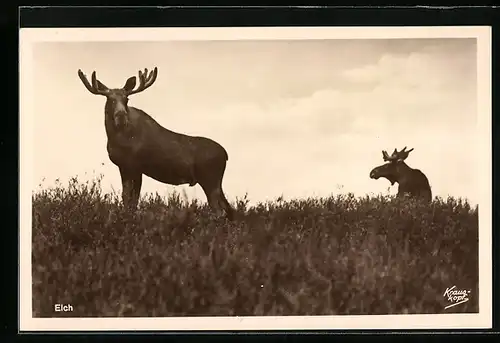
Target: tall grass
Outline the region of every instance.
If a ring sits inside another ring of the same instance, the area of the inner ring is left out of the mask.
[[[33,243],[32,247],[33,315],[38,317],[61,316],[198,316],[399,314],[412,313],[478,312],[478,210],[462,199],[436,199],[431,205],[387,196],[355,198],[352,194],[287,201],[280,200],[249,206],[247,199],[240,199],[235,203],[237,219],[232,222],[214,216],[207,205],[194,201],[186,202],[176,193],[165,199],[155,194],[142,198],[137,213],[124,212],[117,195],[102,194],[99,179],[84,184],[73,178],[68,186],[39,190],[33,194]],[[442,293],[453,285],[470,291],[470,301],[446,310],[449,303]],[[74,312],[54,312],[55,303],[72,304]]]

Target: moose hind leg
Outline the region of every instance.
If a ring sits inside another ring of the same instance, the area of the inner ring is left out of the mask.
[[[142,185],[142,173],[133,170],[120,167],[120,172],[122,183],[122,197],[123,203],[126,208],[130,210],[135,210],[137,207],[141,189]]]
[[[206,185],[202,187],[206,195],[209,206],[216,212],[218,216],[222,216],[224,214],[223,212],[223,208],[221,202],[221,191],[219,188],[215,187],[207,187]]]
[[[234,213],[233,209],[226,198],[221,187],[217,187],[212,190],[211,195],[211,205],[217,212],[219,216],[223,216],[225,214],[226,218],[232,221],[234,217]]]
[[[230,220],[233,220],[234,218],[234,210],[228,201],[223,192],[222,187],[220,187],[220,200],[221,204],[224,208],[226,213],[226,217]]]

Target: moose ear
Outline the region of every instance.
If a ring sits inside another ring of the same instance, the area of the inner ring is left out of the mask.
[[[136,84],[136,77],[134,76],[128,79],[123,87],[123,90],[127,91],[125,92],[129,92],[131,91],[135,88]]]

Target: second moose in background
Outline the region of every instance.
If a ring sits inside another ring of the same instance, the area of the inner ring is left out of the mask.
[[[404,162],[413,148],[407,151],[405,146],[401,151],[394,150],[392,154],[388,155],[387,151],[382,150],[383,159],[386,163],[380,166],[375,167],[370,173],[370,178],[377,179],[384,177],[390,181],[393,186],[397,181],[398,185],[398,195],[399,197],[407,195],[425,200],[429,202],[432,201],[432,191],[428,179],[424,173],[418,169],[414,169],[410,167]]]

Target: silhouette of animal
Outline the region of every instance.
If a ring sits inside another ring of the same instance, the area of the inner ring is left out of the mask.
[[[119,168],[122,184],[122,201],[128,209],[136,210],[140,195],[143,174],[163,183],[173,185],[189,184],[191,186],[200,185],[205,193],[210,207],[220,215],[224,212],[230,221],[233,217],[233,209],[227,200],[222,189],[222,181],[228,158],[228,153],[222,146],[209,138],[187,135],[171,131],[163,127],[149,115],[140,109],[128,105],[129,96],[144,91],[156,81],[158,70],[156,66],[149,74],[147,69],[138,73],[139,84],[136,89],[136,76],[129,77],[122,88],[111,89],[98,80],[94,71],[91,76],[91,84],[82,70],[78,70],[78,75],[87,90],[92,94],[105,96],[104,121],[107,138],[107,149],[110,160]]]
[[[377,179],[384,177],[390,181],[392,186],[393,185],[398,182],[398,196],[401,197],[406,194],[415,197],[424,199],[430,202],[432,199],[432,191],[428,179],[424,173],[418,169],[414,169],[410,167],[404,162],[413,148],[407,151],[405,146],[399,153],[396,148],[390,157],[385,149],[382,151],[383,159],[387,163],[376,167],[370,172],[370,178]]]

